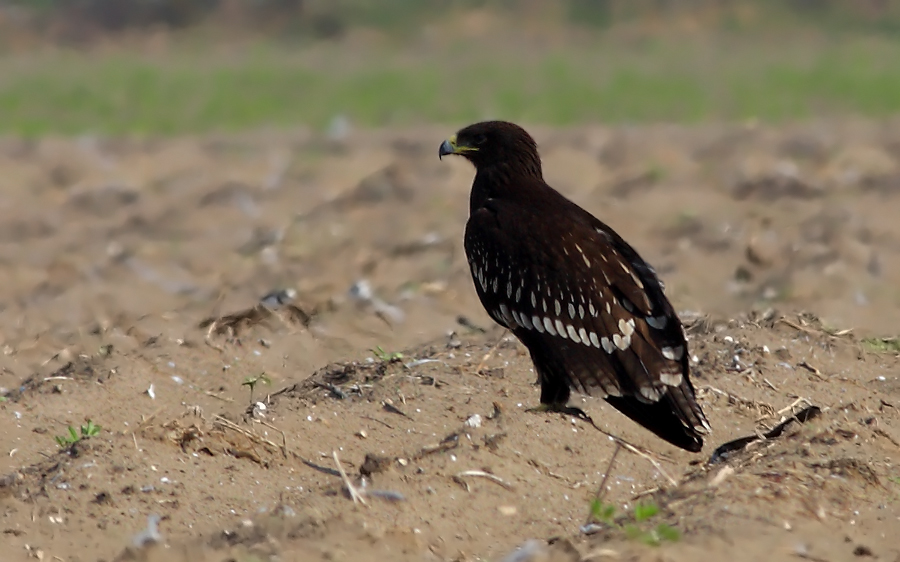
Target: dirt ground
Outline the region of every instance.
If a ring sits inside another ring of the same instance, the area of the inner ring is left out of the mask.
[[[573,398],[603,428],[652,453],[650,458],[621,449],[606,484],[605,503],[615,506],[613,518],[582,528],[616,445],[584,422],[557,414],[526,413],[540,394],[525,349],[492,324],[477,301],[461,249],[472,169],[460,159],[437,160],[437,146],[453,130],[442,127],[348,133],[336,139],[303,132],[157,140],[52,139],[0,141],[0,386],[5,399],[0,404],[0,526],[3,560],[494,560],[852,560],[900,560],[900,382],[895,340],[900,322],[900,131],[896,124],[842,120],[784,126],[604,127],[564,130],[535,127],[549,182],[615,228],[656,266],[689,329],[694,382],[715,431],[699,456],[671,448],[594,398]],[[812,403],[819,414],[711,464],[711,453],[723,442],[772,430]],[[297,291],[291,305],[257,306],[262,296],[280,288]],[[101,429],[73,444],[54,441],[90,421]],[[153,515],[159,517],[157,544],[133,546]],[[635,505],[657,505],[659,513],[635,524]],[[336,460],[362,498],[356,505],[344,485]]]

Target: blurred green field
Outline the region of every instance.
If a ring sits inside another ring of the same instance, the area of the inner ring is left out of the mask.
[[[558,41],[547,47],[477,41],[438,46],[382,43],[376,48],[362,48],[337,41],[293,46],[264,43],[223,52],[170,48],[165,55],[146,56],[125,50],[104,54],[54,50],[0,57],[0,134],[35,136],[51,133],[168,134],[309,126],[322,130],[335,115],[343,115],[356,125],[369,127],[434,122],[456,124],[491,117],[557,125],[591,122],[623,123],[656,121],[683,122],[754,119],[779,121],[848,114],[876,117],[900,112],[900,42],[888,36],[845,36],[838,38],[679,38],[626,41],[609,39]]]

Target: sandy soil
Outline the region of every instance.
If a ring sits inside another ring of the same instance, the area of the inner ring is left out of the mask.
[[[620,231],[656,267],[689,328],[695,385],[715,432],[700,456],[675,450],[593,398],[574,398],[602,427],[651,452],[659,469],[645,457],[621,450],[606,485],[605,502],[615,506],[614,519],[581,529],[616,446],[580,419],[524,412],[539,400],[526,350],[492,325],[476,300],[461,247],[472,171],[464,161],[435,157],[446,128],[366,132],[331,140],[304,133],[136,141],[85,139],[0,140],[0,384],[6,399],[0,403],[0,528],[4,560],[540,560],[857,559],[900,560],[900,415],[900,381],[894,343],[866,338],[895,335],[900,321],[900,129],[888,123],[836,121],[773,128],[750,126],[535,129],[549,182]],[[708,462],[719,444],[774,428],[811,403],[820,414],[714,464]],[[292,306],[258,308],[261,295],[289,287],[298,292]],[[160,543],[135,549],[133,542],[153,514],[159,516]],[[100,426],[96,435],[62,447],[54,440],[90,421]],[[681,539],[647,546],[651,530],[677,529]],[[337,469],[334,452],[365,503],[354,504]],[[658,505],[660,513],[635,525],[634,505]]]

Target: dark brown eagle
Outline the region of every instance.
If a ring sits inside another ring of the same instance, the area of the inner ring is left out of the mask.
[[[492,121],[470,125],[440,144],[439,156],[455,154],[466,158],[476,167],[464,244],[477,293],[488,314],[498,323],[512,331],[529,350],[541,387],[541,410],[581,412],[566,406],[572,389],[602,396],[613,407],[671,444],[695,453],[702,449],[704,435],[711,431],[689,380],[689,357],[683,325],[664,293],[655,271],[611,228],[549,186],[543,179],[541,162],[534,139],[524,130],[511,122]]]

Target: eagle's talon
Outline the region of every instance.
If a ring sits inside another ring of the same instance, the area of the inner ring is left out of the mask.
[[[573,416],[586,421],[592,421],[590,417],[582,409],[564,404],[541,404],[536,407],[526,409],[525,412],[530,413],[560,413],[560,414]]]
[[[544,413],[548,412],[553,411],[551,405],[543,404],[538,405],[538,406],[524,409],[526,413]]]

